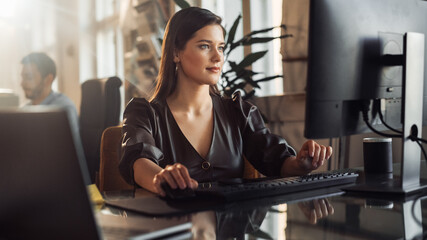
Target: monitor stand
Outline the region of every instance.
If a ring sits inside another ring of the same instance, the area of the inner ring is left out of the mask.
[[[404,43],[403,64],[403,79],[402,105],[403,121],[402,152],[402,158],[400,172],[400,176],[376,181],[366,181],[366,183],[347,188],[344,190],[351,191],[374,193],[385,193],[405,195],[419,192],[427,189],[427,184],[420,182],[420,161],[421,151],[416,141],[412,141],[409,136],[414,135],[421,139],[422,126],[424,70],[424,57],[425,37],[423,33],[405,33]]]

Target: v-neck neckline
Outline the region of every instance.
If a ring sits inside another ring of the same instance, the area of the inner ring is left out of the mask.
[[[164,104],[166,105],[167,110],[170,115],[175,126],[178,130],[179,134],[183,137],[192,150],[204,161],[209,161],[209,158],[211,154],[211,152],[213,148],[214,140],[216,135],[215,131],[215,127],[217,119],[216,120],[215,106],[215,102],[212,96],[210,96],[212,101],[212,112],[213,116],[212,135],[210,145],[205,159],[194,147],[182,131],[173,114],[169,107],[169,106],[166,100],[164,100]]]

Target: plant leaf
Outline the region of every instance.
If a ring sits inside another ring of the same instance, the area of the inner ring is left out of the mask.
[[[232,61],[228,61],[231,68],[235,68],[237,66],[236,62]]]
[[[176,4],[181,8],[183,9],[191,7],[190,6],[190,5],[187,1],[183,0],[174,0],[175,4]]]
[[[250,36],[261,33],[267,32],[279,27],[285,30],[286,30],[286,25],[282,24],[279,26],[277,26],[263,29],[259,30],[253,31],[246,35],[244,36]]]
[[[246,93],[246,90],[245,92],[246,94],[242,97],[244,101],[245,100],[252,98],[255,94],[255,90],[250,91],[249,93]]]
[[[235,20],[232,26],[229,31],[227,40],[226,45],[232,44],[234,40],[237,28],[239,24],[240,20],[242,16],[239,13],[239,15]]]
[[[286,34],[276,37],[269,37],[255,38],[251,38],[253,37],[244,40],[242,43],[242,45],[249,45],[259,43],[265,43],[279,38],[280,39],[291,37],[293,37],[294,36],[290,34]]]
[[[227,54],[229,54],[232,50],[241,45],[249,45],[253,43],[250,43],[251,39],[256,39],[251,37],[256,34],[261,33],[267,32],[279,27],[284,28],[282,29],[286,30],[286,25],[282,24],[282,25],[274,27],[267,28],[255,31],[253,31],[246,35],[241,39],[235,42],[230,42],[226,44],[230,44],[229,45]],[[285,34],[278,37],[271,37],[270,41],[277,38],[283,38],[292,37],[292,35],[290,34]],[[254,40],[253,44],[254,43],[263,43],[265,42],[261,40]],[[269,41],[264,41],[266,42],[268,42]]]
[[[255,75],[259,74],[259,72],[254,72],[250,70],[246,69],[242,69],[239,73],[236,77],[231,80],[230,81],[230,82],[234,82],[238,80],[239,79],[250,78]]]
[[[251,85],[252,87],[260,89],[260,87],[257,82],[256,82],[250,77],[244,77],[243,79]]]
[[[284,30],[286,31],[287,30],[287,26],[285,24],[281,24],[280,27]]]
[[[260,29],[262,30],[253,31],[246,35],[244,36],[250,36],[261,33],[267,32],[273,30],[274,28],[278,28],[276,27],[269,27],[271,28]]]
[[[257,43],[265,43],[273,40],[279,37],[263,37],[261,38],[249,38],[245,41],[242,42],[243,45],[249,45]]]
[[[292,34],[283,34],[285,35],[281,35],[279,38],[281,39],[290,37],[294,37],[293,36]]]
[[[258,52],[252,53],[246,56],[237,66],[240,68],[244,68],[250,65],[264,56],[267,52],[268,51],[262,51]]]
[[[230,70],[227,71],[222,73],[222,77],[227,75],[227,74],[232,72],[235,71],[237,65],[234,61],[228,60],[230,61],[227,61],[230,67]]]
[[[242,44],[240,43],[244,40],[242,39],[236,42],[232,43],[231,43],[227,49],[228,50],[227,55],[234,49],[238,46]]]
[[[283,75],[277,75],[273,76],[267,77],[257,80],[254,81],[258,83],[260,82],[264,82],[272,80],[276,78],[283,78]]]
[[[244,91],[244,87],[248,84],[246,82],[242,82],[236,85],[234,85],[225,91],[227,91],[226,95],[227,93],[227,96],[231,96],[236,90],[241,89],[243,91]]]

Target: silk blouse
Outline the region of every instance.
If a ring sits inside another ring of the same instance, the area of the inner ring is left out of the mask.
[[[267,176],[279,176],[282,164],[286,158],[296,155],[295,150],[281,137],[271,133],[266,127],[259,111],[256,106],[242,99],[238,93],[231,99],[211,94],[214,114],[213,134],[210,149],[205,159],[199,155],[181,131],[165,100],[150,102],[142,98],[135,98],[130,101],[125,110],[124,115],[123,131],[121,151],[121,159],[119,165],[120,173],[128,183],[134,184],[133,167],[134,162],[140,158],[146,158],[164,168],[175,163],[180,163],[187,167],[191,177],[200,182],[216,181],[220,179],[243,177],[244,167],[243,155],[259,172]]]

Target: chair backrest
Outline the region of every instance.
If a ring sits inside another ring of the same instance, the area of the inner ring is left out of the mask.
[[[107,127],[104,131],[101,138],[100,155],[99,180],[99,184],[98,186],[100,191],[109,191],[124,190],[133,189],[133,186],[128,184],[121,176],[118,168],[120,157],[120,147],[122,131],[122,127],[120,126]]]
[[[109,77],[111,78],[99,79],[93,79],[85,81],[81,86],[82,91],[82,95],[80,111],[80,134],[90,175],[92,182],[95,182],[96,176],[99,170],[100,156],[100,149],[101,135],[106,128],[110,126],[114,126],[119,124],[120,116],[121,97],[119,89],[123,81],[116,77]]]
[[[249,161],[244,157],[244,171],[243,178],[248,179],[253,179],[263,177],[263,175],[257,171]]]

